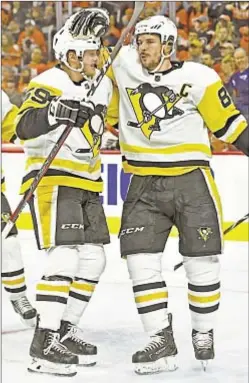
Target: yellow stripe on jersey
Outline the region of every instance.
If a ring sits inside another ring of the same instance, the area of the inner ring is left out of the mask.
[[[68,170],[76,170],[74,171],[93,173],[100,170],[101,168],[101,161],[99,158],[92,168],[90,164],[82,164],[78,162],[67,160],[61,159],[57,159],[55,158],[52,162],[50,166],[50,168],[54,166],[54,167],[58,167],[65,171]],[[47,158],[39,157],[29,157],[26,162],[25,169],[26,170],[31,166],[35,164],[39,164],[42,166],[46,159]]]
[[[217,81],[207,87],[205,92],[200,102],[197,107],[201,115],[210,131],[214,133],[225,127],[229,118],[233,117],[239,113],[227,92],[224,87],[221,81]]]
[[[82,179],[78,177],[74,177],[73,175],[69,176],[50,176],[48,177],[44,176],[41,181],[39,185],[42,186],[65,186],[80,189],[96,192],[100,192],[99,193],[103,191],[103,182],[101,181],[93,181],[86,179]],[[31,177],[31,178],[24,182],[23,183],[20,190],[20,194],[24,194],[30,187],[35,177]]]
[[[169,147],[165,148],[153,148],[143,147],[132,145],[127,144],[123,142],[120,142],[120,148],[125,152],[148,154],[169,154],[167,155],[174,154],[190,152],[201,152],[210,156],[212,155],[210,147],[208,145],[200,144],[182,144]]]
[[[156,163],[154,167],[142,167],[130,165],[127,161],[123,161],[123,168],[126,173],[131,173],[136,175],[145,176],[149,175],[164,176],[177,176],[189,173],[199,168],[201,167],[199,166],[194,166],[178,167],[166,168],[156,167]],[[204,167],[204,166],[200,168],[208,169],[208,167]]]
[[[235,131],[230,135],[226,138],[226,142],[229,143],[234,143],[245,129],[246,129],[248,125],[246,121],[247,120],[240,122]]]

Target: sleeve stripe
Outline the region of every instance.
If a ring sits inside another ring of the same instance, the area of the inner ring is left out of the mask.
[[[240,113],[237,114],[230,117],[229,118],[226,123],[224,127],[214,133],[214,135],[217,137],[215,138],[220,138],[227,133],[228,130],[233,122],[234,121],[238,118],[237,117],[241,115]]]
[[[241,133],[245,130],[247,126],[247,122],[244,117],[241,114],[236,116],[238,117],[232,121],[229,126],[225,133],[224,131],[223,135],[218,135],[217,137],[217,131],[215,134],[216,137],[228,143],[232,143],[237,140],[237,139]]]

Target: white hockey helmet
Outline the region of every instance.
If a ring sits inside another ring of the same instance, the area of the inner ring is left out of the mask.
[[[175,24],[168,18],[164,16],[157,15],[141,21],[137,23],[134,34],[136,39],[139,35],[144,34],[156,34],[160,36],[161,40],[161,44],[163,45],[167,43],[172,43],[172,50],[170,55],[174,52],[177,39],[177,29]]]
[[[82,60],[85,50],[99,50],[101,46],[101,39],[93,36],[89,36],[85,38],[74,38],[70,33],[66,25],[60,29],[55,35],[53,39],[53,51],[54,49],[56,59],[63,63],[70,69],[77,72],[83,72],[83,62],[80,69],[75,69],[70,66],[67,60],[67,53],[71,50],[75,51],[78,58]]]

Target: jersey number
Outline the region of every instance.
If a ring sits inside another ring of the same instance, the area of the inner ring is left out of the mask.
[[[230,105],[232,104],[231,99],[229,95],[224,87],[223,87],[219,89],[218,94],[218,95],[223,107],[226,108]]]
[[[38,88],[35,89],[33,88],[28,91],[26,96],[25,99],[26,100],[30,97],[32,101],[33,101],[39,104],[43,105],[47,103],[48,100],[49,102],[50,96],[51,96],[49,92],[44,89]]]

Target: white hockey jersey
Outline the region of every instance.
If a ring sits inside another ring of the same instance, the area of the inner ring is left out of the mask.
[[[138,175],[181,175],[199,167],[209,167],[209,162],[211,155],[208,133],[208,129],[221,139],[230,143],[234,142],[247,126],[247,122],[236,108],[218,76],[215,71],[203,65],[193,62],[175,63],[171,69],[162,73],[150,73],[142,68],[135,47],[127,46],[122,48],[120,53],[113,65],[113,70],[120,94],[119,115],[120,146],[123,157],[124,170]]]
[[[73,129],[55,158],[46,174],[39,185],[53,185],[68,186],[98,192],[102,192],[103,184],[101,177],[101,161],[99,152],[101,141],[101,135],[95,134],[91,129],[88,122],[80,129]],[[89,90],[91,83],[86,80],[76,85],[64,71],[59,68],[55,67],[32,79],[28,87],[26,100],[20,109],[18,123],[28,110],[43,108],[47,106],[51,97],[63,95],[69,99],[76,97],[84,98]],[[24,148],[26,156],[26,161],[25,174],[20,193],[24,193],[30,186],[35,176],[44,162],[66,126],[62,124],[60,127],[44,135],[24,141]],[[112,83],[110,79],[105,76],[91,99],[93,106],[100,105],[107,108],[112,96]]]
[[[1,105],[2,125],[1,136],[2,142],[10,142],[13,138],[15,135],[15,119],[18,112],[18,108],[10,102],[9,98],[6,93],[2,90],[1,91]],[[1,191],[4,192],[5,190],[5,180],[3,171],[2,169],[1,178]]]

